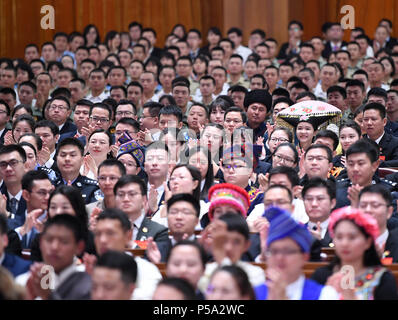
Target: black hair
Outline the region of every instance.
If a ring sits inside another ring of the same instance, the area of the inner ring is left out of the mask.
[[[13,133],[15,129],[17,124],[20,122],[27,122],[33,133],[34,130],[35,122],[35,121],[33,117],[31,115],[27,114],[23,114],[19,116],[18,116],[16,120],[13,122],[12,127],[12,129]]]
[[[319,177],[314,177],[316,178],[309,179],[304,185],[302,191],[302,197],[305,198],[305,196],[310,189],[315,188],[325,188],[331,200],[336,199],[336,187],[335,183],[330,180],[325,180]]]
[[[308,97],[312,100],[317,100],[317,98],[314,93],[313,93],[309,91],[305,91],[307,92],[302,92],[297,95],[296,100],[297,102],[300,99],[307,97]],[[295,87],[294,85],[293,87]]]
[[[24,174],[21,181],[22,186],[22,190],[26,190],[30,192],[32,191],[32,189],[34,181],[39,180],[46,180],[50,181],[47,174],[43,171],[31,170]]]
[[[174,245],[169,251],[166,258],[166,264],[168,264],[173,250],[181,246],[189,246],[194,247],[198,251],[202,265],[203,270],[205,269],[207,260],[208,260],[207,254],[203,247],[197,242],[196,241],[188,240],[181,240],[174,244]]]
[[[176,290],[181,293],[184,297],[184,300],[196,300],[198,299],[195,292],[195,289],[188,281],[181,278],[171,277],[167,277],[158,282],[157,287],[162,286],[167,286],[172,288]]]
[[[231,46],[232,49],[235,49],[235,45],[233,41],[232,41],[228,38],[224,38],[220,40],[218,44],[220,47],[220,43],[223,42],[229,42]]]
[[[330,87],[327,90],[327,95],[329,95],[331,93],[338,92],[341,96],[342,94],[343,99],[346,99],[347,96],[346,89],[340,86],[335,85]]]
[[[228,212],[220,217],[219,219],[223,221],[227,224],[227,230],[230,232],[237,232],[244,236],[245,240],[249,240],[249,237],[250,233],[248,225],[244,217],[243,216]]]
[[[332,163],[333,157],[332,149],[331,151],[330,148],[322,144],[317,143],[319,144],[314,144],[310,145],[310,147],[306,150],[304,158],[305,157],[306,159],[306,156],[310,150],[315,149],[322,149],[326,151],[329,164],[331,161]]]
[[[276,126],[269,136],[269,139],[271,139],[273,134],[277,131],[282,131],[286,133],[288,137],[289,143],[292,143],[293,141],[293,136],[292,131],[285,127],[280,126]]]
[[[103,133],[108,136],[109,146],[113,145],[112,144],[112,138],[113,140],[112,136],[109,131],[102,129],[97,129],[93,131],[89,136],[87,140],[88,142],[90,141],[92,136],[95,134],[99,133]]]
[[[22,147],[26,146],[32,149],[34,153],[36,158],[37,158],[37,151],[33,145],[31,143],[27,142],[22,142],[17,144],[20,145]]]
[[[396,71],[395,69],[395,65],[394,60],[390,57],[392,56],[386,56],[382,57],[379,61],[380,63],[385,60],[389,61],[390,64],[392,68],[392,70],[390,74],[390,77],[393,77]]]
[[[299,157],[297,150],[293,144],[291,143],[280,143],[275,149],[273,155],[278,151],[278,149],[285,146],[290,148],[293,151],[294,155],[294,164],[298,165]]]
[[[132,81],[127,85],[127,89],[131,86],[135,86],[140,88],[141,93],[143,92],[143,88],[141,84],[137,81]]]
[[[360,199],[363,194],[366,193],[370,193],[379,194],[385,201],[388,207],[391,206],[392,206],[392,202],[393,200],[391,192],[384,186],[380,184],[373,184],[368,186],[367,186],[362,189],[359,194],[358,199]]]
[[[67,228],[73,232],[76,243],[87,240],[86,239],[86,231],[80,220],[76,217],[69,214],[59,214],[47,220],[44,226],[44,229],[41,234],[42,235],[46,234],[47,231],[50,227],[55,226],[62,226]]]
[[[7,218],[4,212],[0,212],[0,235],[4,235],[7,234],[8,230],[7,223]]]
[[[26,154],[24,150],[20,145],[13,144],[9,145],[4,145],[0,147],[0,155],[12,153],[10,152],[18,152],[21,157],[23,162],[25,163],[26,161]]]
[[[121,279],[124,284],[135,284],[137,279],[137,264],[134,258],[126,253],[112,250],[108,250],[102,255],[98,259],[95,268],[101,267],[105,268],[114,269],[119,271],[121,275]]]
[[[181,109],[175,105],[168,105],[170,106],[165,106],[160,109],[158,116],[159,120],[161,115],[171,115],[175,116],[178,120],[178,122],[182,122],[183,116]]]
[[[131,222],[126,213],[119,209],[115,208],[107,208],[101,212],[97,217],[97,221],[106,220],[119,220],[121,227],[124,232],[130,231],[132,228]]]
[[[248,297],[249,300],[255,300],[255,293],[247,273],[240,267],[236,265],[225,265],[220,267],[214,271],[211,277],[211,280],[217,273],[221,272],[225,272],[229,273],[236,283],[237,288],[238,287],[240,295],[243,297]]]
[[[349,81],[346,84],[346,90],[348,90],[348,87],[355,86],[356,86],[360,87],[362,92],[366,91],[365,90],[365,87],[363,83],[359,80],[354,79]]]
[[[233,112],[239,112],[241,116],[243,124],[247,122],[247,116],[246,112],[244,112],[241,108],[234,106],[231,107],[230,107],[225,111],[224,118],[224,122],[228,113]]]
[[[1,99],[0,100],[0,105],[4,105],[6,108],[7,116],[11,116],[10,115],[11,110],[8,104],[5,100]]]
[[[292,192],[289,188],[284,185],[278,184],[273,184],[275,185],[270,185],[264,192],[264,197],[265,199],[265,195],[269,190],[276,189],[281,189],[285,190],[288,194],[290,202],[294,201],[293,200],[293,196]]]
[[[62,141],[57,144],[57,146],[56,157],[57,157],[62,147],[67,146],[76,146],[81,154],[82,157],[84,154],[84,147],[81,142],[77,139],[72,137],[69,137],[62,140]]]
[[[282,166],[277,166],[279,167],[272,168],[270,169],[269,174],[268,180],[271,181],[272,176],[279,174],[285,174],[288,179],[292,186],[292,187],[296,186],[300,184],[300,179],[296,170],[290,167]]]
[[[254,74],[250,79],[250,83],[252,80],[252,79],[256,78],[260,78],[262,81],[262,86],[263,88],[267,88],[268,85],[265,78],[262,74]],[[267,66],[266,70],[268,68]]]
[[[10,94],[12,95],[14,100],[16,100],[16,93],[14,89],[6,87],[2,87],[1,89],[0,87],[0,93],[2,94],[6,94],[4,95]]]
[[[182,201],[184,201],[190,203],[193,207],[198,218],[200,215],[200,203],[197,197],[187,193],[179,193],[181,194],[176,194],[171,197],[167,202],[167,211],[169,211],[170,207],[177,202]],[[199,181],[199,192],[200,190],[200,179]],[[179,167],[183,166],[187,166],[185,165],[182,165]],[[194,168],[199,171],[196,167]],[[200,178],[200,174],[199,172],[199,176]]]
[[[369,103],[364,106],[363,111],[365,114],[365,111],[370,110],[377,110],[379,113],[382,119],[386,118],[386,107],[379,103]]]
[[[168,94],[166,94],[162,95],[159,99],[159,103],[160,103],[164,104],[160,101],[163,101],[165,98],[168,102],[170,106],[171,105],[176,106],[176,102],[173,96]]]
[[[201,188],[201,177],[200,170],[197,168],[189,164],[177,164],[172,170],[170,174],[170,177],[176,169],[184,167],[185,168],[189,171],[191,175],[193,180],[198,182],[198,183],[197,187],[193,190],[193,195],[195,199],[200,200]]]
[[[24,63],[19,63],[15,68],[16,71],[18,71],[18,69],[28,72],[28,76],[29,80],[30,81],[34,79],[34,74],[31,68],[28,64]]]
[[[47,120],[41,120],[35,124],[34,129],[35,130],[38,128],[50,128],[51,131],[54,137],[59,134],[59,128],[53,121]]]
[[[373,96],[382,97],[385,102],[387,102],[388,97],[387,96],[387,91],[382,88],[378,87],[374,87],[376,88],[371,88],[367,94],[367,98],[369,101],[369,97],[373,95]]]
[[[16,106],[12,112],[11,117],[12,118],[14,117],[15,113],[22,109],[26,110],[28,113],[28,114],[32,116],[33,115],[31,106],[23,104],[20,104]]]
[[[353,144],[349,147],[346,153],[346,158],[348,161],[348,157],[353,154],[364,153],[368,157],[371,162],[372,163],[376,162],[379,158],[379,151],[377,147],[376,149],[376,144],[371,142],[369,139],[365,140],[364,139],[360,139]]]
[[[330,130],[326,129],[324,130],[322,130],[317,133],[314,139],[314,141],[315,143],[318,138],[327,138],[332,139],[333,143],[333,150],[331,151],[335,151],[337,148],[339,144],[339,139],[337,135],[337,134]]]
[[[291,104],[290,105],[294,104],[293,103],[290,99],[290,96],[289,91],[283,88],[276,88],[272,93],[272,97],[276,96],[275,95],[284,97],[289,99]]]
[[[151,117],[158,117],[161,109],[163,108],[163,105],[159,103],[151,101],[146,103],[142,106],[142,109],[148,108],[149,109],[149,113]]]
[[[339,135],[343,129],[346,128],[351,128],[356,131],[357,134],[360,139],[362,134],[360,126],[354,121],[352,120],[346,120],[348,121],[344,121],[340,124],[339,131]]]
[[[100,39],[100,35],[97,27],[94,24],[90,24],[88,25],[84,28],[83,35],[85,40],[86,40],[87,42],[86,37],[89,32],[91,28],[94,28],[97,34],[97,36],[95,40],[94,41],[97,45],[100,44],[101,40]]]
[[[73,186],[63,185],[59,185],[51,194],[48,201],[49,209],[50,205],[52,199],[55,195],[60,194],[66,197],[70,203],[74,211],[76,216],[82,225],[87,229],[88,227],[88,215],[86,210],[85,203],[82,197],[79,189]]]
[[[145,196],[146,198],[147,192],[147,186],[145,182],[139,176],[135,175],[123,175],[114,186],[114,194],[116,194],[118,189],[119,189],[129,184],[130,184],[134,183],[139,185],[141,193],[141,195]]]
[[[111,106],[110,106],[103,101],[102,103],[94,103],[92,107],[90,109],[89,115],[91,118],[92,113],[95,108],[99,108],[108,111],[109,116],[109,120],[111,120],[112,116],[112,110]]]

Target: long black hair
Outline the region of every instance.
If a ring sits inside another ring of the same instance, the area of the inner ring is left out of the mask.
[[[187,162],[189,163],[189,160],[195,155],[200,152],[204,154],[206,156],[208,164],[208,168],[206,173],[204,186],[202,192],[201,190],[201,194],[200,199],[204,200],[207,198],[209,189],[213,186],[214,182],[214,174],[212,162],[211,155],[209,151],[206,147],[202,146],[198,146],[190,149],[189,150]]]

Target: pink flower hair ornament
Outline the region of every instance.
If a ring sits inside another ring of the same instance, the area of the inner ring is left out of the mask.
[[[373,241],[375,241],[379,234],[379,228],[376,219],[370,215],[362,212],[361,210],[347,206],[347,207],[340,208],[335,210],[331,213],[330,220],[328,228],[329,228],[329,232],[332,238],[334,238],[334,229],[336,224],[341,220],[350,220],[358,226],[362,227],[368,235],[372,237]]]

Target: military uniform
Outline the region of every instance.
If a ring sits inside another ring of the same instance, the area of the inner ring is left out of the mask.
[[[97,196],[96,192],[99,188],[98,181],[79,174],[79,176],[73,181],[72,186],[77,187],[75,188],[79,189],[86,204],[88,204],[97,201],[98,196]],[[56,187],[60,185],[65,185],[67,184],[61,176],[59,176],[57,180],[53,183]]]
[[[336,186],[336,208],[340,208],[346,206],[350,206],[350,202],[348,198],[348,188],[352,185],[351,181],[347,178],[339,180],[338,179]],[[380,184],[387,188],[392,194],[394,199],[396,199],[396,196],[394,191],[398,191],[397,187],[398,187],[397,183],[395,182],[389,181],[391,180],[382,179],[376,176],[374,176],[372,182],[372,184]],[[396,209],[396,201],[393,201],[394,209]]]

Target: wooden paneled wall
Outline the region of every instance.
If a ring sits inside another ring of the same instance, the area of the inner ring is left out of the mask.
[[[394,36],[398,37],[398,1],[394,0],[0,0],[0,56],[23,57],[24,46],[32,41],[40,45],[46,41],[51,40],[56,31],[70,32],[75,30],[82,31],[85,26],[90,23],[96,24],[100,31],[102,40],[108,30],[127,31],[127,27],[130,22],[136,20],[148,27],[153,27],[158,33],[158,46],[163,46],[165,38],[175,24],[180,23],[184,24],[187,29],[194,27],[201,30],[205,40],[208,27],[217,26],[225,32],[232,26],[240,27],[244,32],[244,42],[246,43],[251,30],[255,28],[261,28],[281,43],[287,40],[287,25],[290,20],[295,19],[302,21],[305,29],[304,39],[310,39],[313,35],[321,35],[321,25],[326,21],[341,21],[340,8],[347,4],[353,5],[356,10],[356,26],[362,26],[371,37],[379,20],[384,17],[391,19],[395,25]],[[55,30],[41,30],[40,25],[41,16],[40,8],[48,4],[55,7]],[[349,38],[349,31],[346,31],[345,38]]]
[[[51,41],[54,34],[58,31],[63,31],[69,33],[75,30],[82,32],[85,26],[92,23],[98,26],[102,41],[109,30],[128,31],[128,24],[133,21],[138,21],[146,27],[153,27],[157,32],[157,46],[163,46],[166,37],[176,23],[183,23],[187,29],[195,27],[202,31],[205,37],[208,29],[212,26],[218,26],[221,30],[223,26],[223,0],[85,0],[0,0],[0,56],[17,57],[23,57],[25,45],[31,42],[41,45],[44,41]],[[55,30],[41,30],[40,23],[42,16],[39,11],[43,5],[52,5],[55,10]]]

